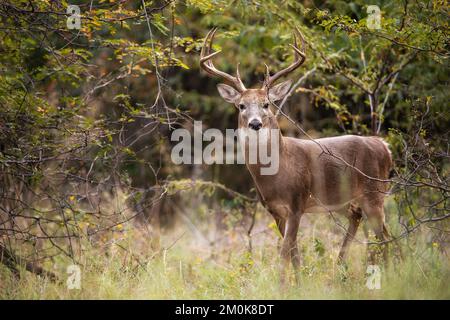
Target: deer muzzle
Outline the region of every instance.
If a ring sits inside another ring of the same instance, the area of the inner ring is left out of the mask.
[[[252,119],[249,123],[249,128],[250,128],[257,131],[262,127],[262,122],[260,120],[256,119]]]

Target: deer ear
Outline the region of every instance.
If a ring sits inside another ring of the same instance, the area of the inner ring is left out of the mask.
[[[269,89],[269,97],[271,101],[278,101],[284,98],[287,93],[288,93],[290,88],[292,84],[292,80],[287,80]]]
[[[240,93],[237,90],[230,86],[225,84],[218,84],[217,87],[218,90],[220,95],[221,95],[224,100],[230,103],[236,103],[240,97]]]

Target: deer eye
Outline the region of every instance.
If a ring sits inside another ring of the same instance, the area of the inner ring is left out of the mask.
[[[239,109],[241,110],[245,110],[246,108],[247,107],[243,104],[239,104]]]
[[[270,106],[269,105],[268,103],[264,103],[263,106],[264,109],[266,109]]]

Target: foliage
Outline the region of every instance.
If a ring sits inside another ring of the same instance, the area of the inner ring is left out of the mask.
[[[93,253],[107,256],[108,248],[117,245],[127,252],[146,236],[159,244],[160,228],[170,229],[180,218],[194,230],[210,228],[207,218],[226,229],[240,224],[249,253],[263,249],[252,237],[256,213],[255,194],[250,177],[243,166],[175,166],[170,159],[172,129],[183,127],[191,130],[193,120],[202,120],[205,125],[223,130],[236,127],[235,110],[222,102],[215,89],[216,80],[209,78],[199,70],[198,58],[203,38],[211,27],[219,26],[215,50],[223,50],[215,63],[222,70],[233,72],[238,61],[245,84],[259,86],[267,63],[273,73],[291,62],[292,28],[297,28],[306,36],[307,62],[294,78],[295,92],[283,109],[290,117],[312,136],[346,134],[383,135],[390,143],[396,165],[392,188],[395,204],[387,206],[398,241],[417,244],[410,257],[413,262],[419,249],[438,242],[442,255],[448,254],[449,181],[448,42],[448,12],[444,1],[307,1],[199,0],[177,1],[70,1],[81,8],[81,29],[67,29],[67,1],[35,1],[13,0],[0,2],[0,251],[46,267],[58,266],[58,274],[64,274],[62,266],[74,263],[95,269],[112,268],[107,275],[129,269],[129,265],[96,265],[89,260]],[[199,286],[175,286],[183,292],[172,293],[160,282],[161,297],[185,297],[187,293],[211,290],[208,286],[217,280],[229,297],[243,297],[242,292],[257,292],[258,286],[235,293],[231,287],[269,277],[273,266],[260,251],[256,259],[243,253],[227,266],[235,271],[222,270],[219,282],[207,265],[194,272],[191,280],[205,273]],[[313,251],[306,259],[314,275],[315,262],[328,256],[323,240],[315,238],[308,242]],[[154,281],[145,274],[153,268],[162,268],[160,261],[152,265],[162,251],[159,246],[143,246],[149,261],[142,271],[145,279]],[[381,9],[381,30],[367,28],[367,4],[377,4]],[[247,269],[253,260],[263,266],[260,273],[240,278],[237,266]],[[280,118],[281,129],[289,135],[303,136],[286,118]],[[448,271],[448,263],[441,268],[430,268],[430,288],[437,288],[436,270]],[[405,292],[394,286],[385,296],[404,297]],[[1,297],[12,297],[11,284],[0,288]],[[49,297],[57,297],[60,288],[54,286]],[[435,297],[448,297],[448,291],[437,292]],[[288,298],[306,294],[292,291]],[[187,258],[181,254],[169,263]],[[0,278],[4,279],[9,271],[1,270]],[[232,239],[230,231],[223,236]]]

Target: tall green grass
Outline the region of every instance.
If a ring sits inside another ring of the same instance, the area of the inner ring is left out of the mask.
[[[381,289],[370,290],[366,285],[367,278],[366,271],[367,263],[366,246],[357,241],[351,245],[347,267],[339,267],[336,263],[336,258],[343,235],[330,219],[314,217],[303,223],[299,235],[299,245],[302,257],[302,265],[299,284],[290,271],[289,285],[283,288],[278,284],[279,264],[276,233],[266,226],[271,221],[263,217],[259,232],[252,237],[253,249],[249,252],[246,238],[238,230],[226,234],[225,241],[220,241],[212,245],[201,242],[180,223],[173,232],[166,233],[162,240],[163,244],[170,248],[159,253],[138,251],[132,241],[121,243],[126,250],[119,249],[109,250],[107,255],[93,247],[83,254],[81,278],[81,289],[68,289],[65,282],[65,268],[67,264],[54,264],[55,270],[62,278],[61,283],[55,283],[24,271],[20,279],[15,279],[5,267],[0,266],[0,299],[7,299],[450,299],[450,268],[446,250],[439,243],[430,242],[427,232],[417,232],[401,242],[405,256],[403,261],[393,258],[388,268],[382,267]],[[364,239],[363,234],[360,230],[356,239]],[[395,247],[391,251],[394,256]]]

